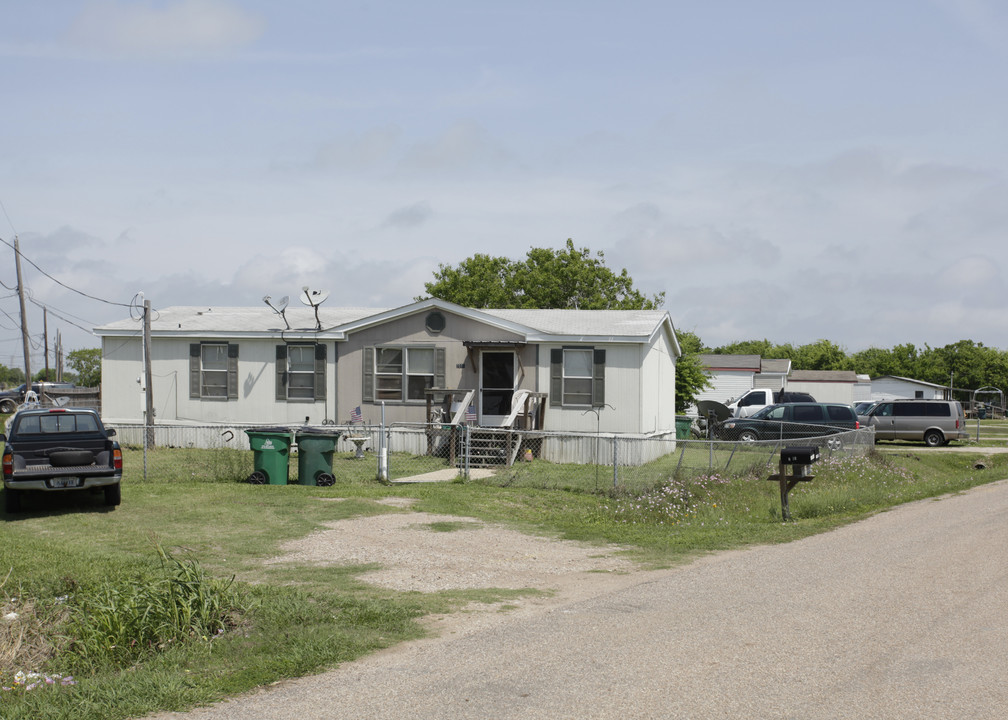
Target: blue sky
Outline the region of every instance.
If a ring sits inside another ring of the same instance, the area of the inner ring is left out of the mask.
[[[173,305],[259,305],[264,294],[296,296],[303,284],[331,291],[329,305],[395,307],[420,295],[439,263],[454,265],[477,252],[522,259],[529,247],[561,247],[568,238],[623,268],[646,293],[664,292],[673,322],[713,346],[749,338],[802,344],[826,337],[851,351],[906,343],[939,346],[964,338],[1008,348],[1008,291],[1004,277],[1008,198],[1008,4],[995,0],[687,2],[330,2],[243,0],[108,0],[25,3],[3,0],[0,50],[6,102],[0,120],[0,239],[19,237],[23,254],[63,286],[26,264],[32,334],[41,342],[41,304],[49,307],[50,337],[59,329],[66,349],[98,346],[85,328],[128,317],[130,301],[142,290],[155,308]],[[1,300],[0,363],[20,366],[16,296]],[[16,286],[12,261],[0,281]]]

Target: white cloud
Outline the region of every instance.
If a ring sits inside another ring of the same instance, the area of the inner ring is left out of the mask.
[[[75,44],[105,53],[138,56],[154,56],[216,53],[248,46],[262,35],[266,25],[261,18],[226,0],[177,0],[156,8],[151,2],[128,2],[121,0],[102,0],[88,3],[69,27],[68,39]]]

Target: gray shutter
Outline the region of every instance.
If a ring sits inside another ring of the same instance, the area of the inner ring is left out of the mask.
[[[286,381],[287,377],[287,348],[285,344],[276,345],[276,366],[275,370],[276,380],[276,401],[286,401],[287,397]]]
[[[200,389],[201,385],[200,381],[201,377],[201,347],[199,343],[192,343],[190,346],[189,366],[190,372],[190,388],[189,397],[192,399],[199,399],[201,395]]]
[[[365,347],[363,350],[363,377],[362,381],[363,395],[362,400],[365,402],[374,402],[374,347]]]
[[[441,347],[435,347],[435,365],[434,386],[438,388],[444,388],[446,381],[446,355],[445,348]]]
[[[228,356],[227,387],[227,393],[228,399],[238,399],[238,368],[239,344],[228,344],[227,352]]]
[[[551,407],[560,407],[562,404],[562,378],[563,350],[554,348],[550,352],[550,399],[549,403]]]
[[[314,400],[326,400],[326,373],[327,345],[320,343],[315,345],[314,392]]]
[[[593,355],[593,373],[592,396],[592,407],[602,407],[605,403],[605,371],[606,351],[603,349],[595,349]]]

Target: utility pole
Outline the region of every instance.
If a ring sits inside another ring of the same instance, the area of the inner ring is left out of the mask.
[[[31,385],[32,381],[31,377],[30,356],[29,337],[25,304],[24,284],[22,279],[21,260],[18,237],[15,234],[14,243],[17,282],[20,307],[22,336],[23,342],[23,356],[25,372],[26,392],[31,390]]]
[[[47,381],[50,379],[49,374],[49,362],[48,341],[47,318],[47,308],[43,306],[44,336],[44,361],[45,369],[44,380]]]
[[[151,314],[150,301],[144,298],[144,307],[143,347],[145,382],[145,430],[147,442],[145,447],[154,447],[154,413],[152,379],[151,347]]]

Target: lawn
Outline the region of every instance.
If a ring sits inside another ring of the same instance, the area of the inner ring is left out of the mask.
[[[627,547],[643,567],[668,567],[701,553],[758,543],[784,542],[829,529],[904,502],[958,491],[1004,477],[1008,456],[929,452],[918,446],[888,446],[861,459],[828,459],[815,467],[816,479],[791,491],[792,522],[782,523],[776,484],[767,482],[765,466],[730,475],[716,472],[686,477],[668,460],[652,469],[651,480],[629,486],[597,485],[597,468],[529,463],[520,476],[502,473],[482,481],[394,485],[376,483],[372,464],[338,459],[337,484],[329,488],[238,483],[252,465],[249,452],[153,449],[145,460],[141,451],[126,450],[122,506],[109,511],[96,499],[58,497],[52,504],[29,503],[27,512],[0,521],[0,715],[4,718],[124,718],[161,710],[182,710],[278,680],[314,672],[422,635],[425,615],[455,611],[470,602],[497,602],[515,591],[400,593],[361,583],[362,567],[311,568],[263,564],[285,540],[302,537],[339,518],[405,511],[377,502],[391,495],[416,499],[414,509],[507,524],[525,531]]]

